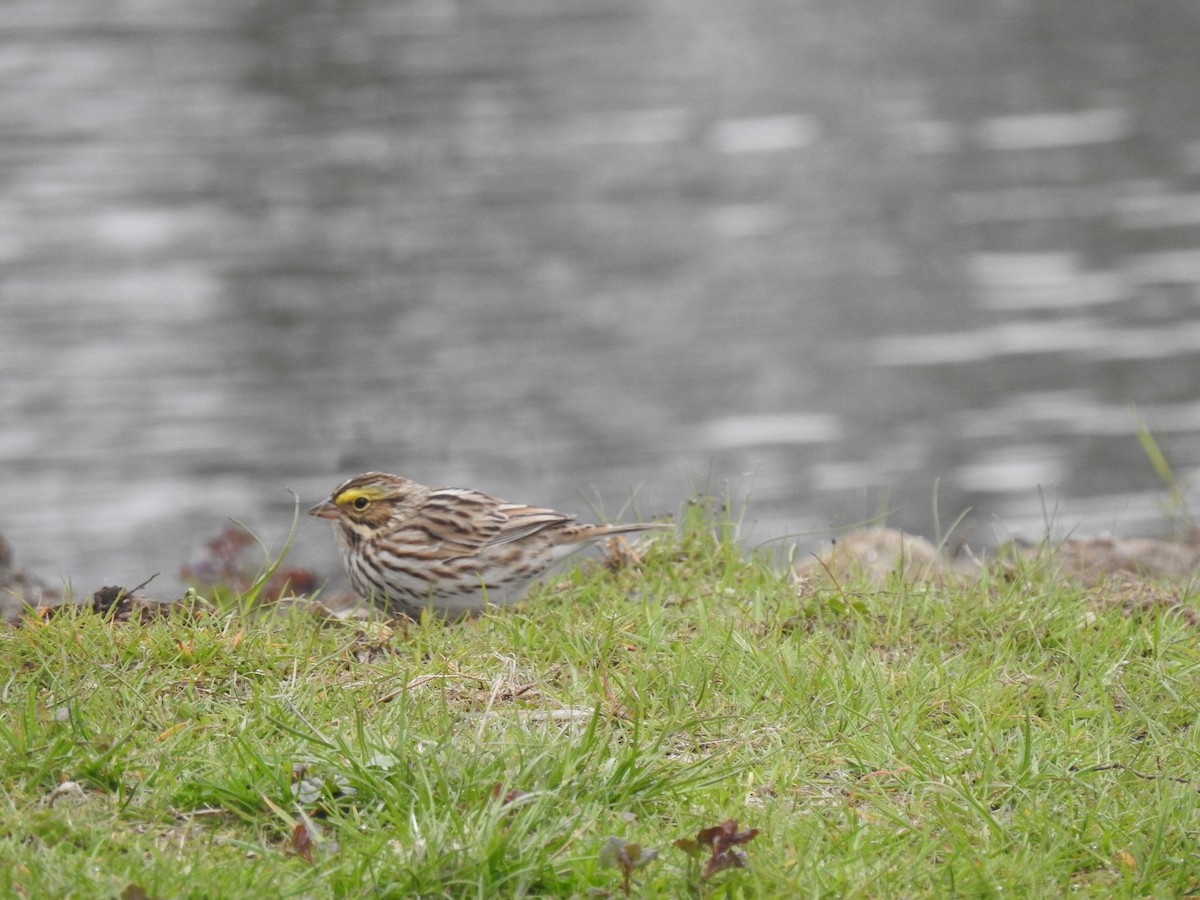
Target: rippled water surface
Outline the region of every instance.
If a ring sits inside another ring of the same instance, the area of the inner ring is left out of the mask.
[[[1191,5],[960,0],[700,2],[532,0],[479,5],[446,0],[314,2],[9,0],[0,16],[0,264],[0,457],[5,475],[0,527],[28,567],[86,590],[162,572],[167,593],[179,565],[235,516],[277,547],[291,518],[290,488],[311,504],[343,477],[371,467],[601,516],[669,513],[698,488],[749,498],[745,529],[752,542],[794,532],[802,547],[875,517],[929,535],[970,508],[956,535],[981,544],[1046,528],[1148,532],[1161,523],[1162,488],[1134,433],[1141,417],[1186,479],[1200,450],[1200,16]],[[322,522],[305,522],[297,556],[332,574],[332,543]]]

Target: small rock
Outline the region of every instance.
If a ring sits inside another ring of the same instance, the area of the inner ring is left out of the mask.
[[[1086,539],[1071,539],[1050,547],[1052,557],[1064,573],[1090,583],[1102,580],[1107,576],[1125,574],[1175,581],[1188,580],[1200,567],[1200,529],[1194,528],[1185,543],[1151,538],[1124,538],[1102,537]],[[1026,558],[1034,558],[1046,551],[1045,545],[1017,547],[1017,555]]]
[[[981,569],[979,562],[970,558],[949,559],[927,540],[896,529],[878,527],[848,533],[827,549],[796,564],[794,574],[801,585],[828,579],[838,581],[860,577],[878,585],[898,573],[905,581],[926,581],[978,575]]]

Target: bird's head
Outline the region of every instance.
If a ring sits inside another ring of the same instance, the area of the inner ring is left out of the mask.
[[[420,503],[419,486],[403,477],[377,472],[368,472],[348,480],[335,489],[328,499],[307,510],[310,515],[328,519],[341,529],[365,537],[383,527],[395,518],[407,516]]]

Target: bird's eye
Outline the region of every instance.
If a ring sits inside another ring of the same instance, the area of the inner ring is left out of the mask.
[[[353,502],[355,509],[361,511],[366,509],[369,504],[369,500],[367,497],[359,495]]]

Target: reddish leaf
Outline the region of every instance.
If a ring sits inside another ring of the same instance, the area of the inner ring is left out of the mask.
[[[673,845],[694,857],[699,855],[704,847],[709,847],[710,854],[702,873],[702,878],[707,879],[724,869],[745,867],[746,853],[736,848],[749,842],[758,834],[758,830],[753,828],[739,831],[737,819],[729,819],[719,825],[701,829],[694,839],[685,838],[676,840]]]
[[[313,862],[313,851],[315,844],[313,835],[305,821],[300,821],[293,827],[287,854],[300,857],[310,864]]]
[[[493,785],[491,793],[492,799],[497,800],[501,800],[502,804],[508,804],[527,795],[527,792],[517,788],[513,788],[504,793],[504,787],[502,783],[498,782]]]
[[[207,544],[202,559],[182,567],[181,574],[185,582],[208,591],[224,587],[243,594],[253,585],[262,567],[261,550],[254,538],[241,528],[229,527]],[[261,601],[271,602],[287,594],[308,594],[317,586],[317,579],[310,570],[299,567],[281,568],[273,573],[261,587],[258,595]]]
[[[738,832],[738,823],[736,819],[729,819],[719,825],[700,830],[696,839],[701,843],[712,847],[714,853],[722,852],[734,846],[747,843],[757,835],[758,830],[753,828]]]
[[[719,853],[715,853],[707,862],[702,873],[701,877],[706,880],[724,869],[745,867],[745,854],[741,851],[734,849],[729,849]]]

